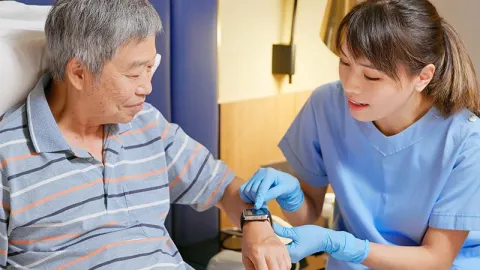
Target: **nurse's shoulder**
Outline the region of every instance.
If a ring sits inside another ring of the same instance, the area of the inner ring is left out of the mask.
[[[454,140],[458,142],[460,146],[467,148],[476,145],[480,145],[480,119],[477,115],[466,109],[464,109],[459,112],[451,116],[450,125],[450,133]]]

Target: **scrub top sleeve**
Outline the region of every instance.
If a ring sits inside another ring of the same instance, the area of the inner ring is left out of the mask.
[[[468,138],[462,151],[459,155],[450,176],[437,201],[434,205],[432,213],[429,222],[429,226],[442,229],[457,230],[480,231],[480,134],[474,138]]]
[[[320,106],[318,96],[322,90],[318,88],[312,95],[301,110],[280,142],[279,147],[282,151],[288,162],[302,180],[313,186],[320,187],[327,186],[329,183],[324,164],[319,141],[317,119],[314,106]]]

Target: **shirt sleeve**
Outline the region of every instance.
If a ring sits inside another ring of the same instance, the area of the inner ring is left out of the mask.
[[[178,125],[171,123],[160,117],[159,124],[164,127],[166,133],[164,138],[165,151],[168,173],[171,203],[189,205],[194,209],[198,211],[204,211],[215,205],[222,197],[225,189],[234,178],[234,173],[228,168],[224,162],[215,159],[207,148],[187,135]]]
[[[8,184],[7,180],[2,171],[0,171],[0,177],[2,178],[1,189],[0,193],[2,197],[1,200],[2,203],[0,211],[0,268],[5,269],[7,265],[8,243],[8,224],[10,204],[10,196]]]
[[[279,146],[288,162],[302,180],[313,186],[320,187],[327,186],[329,182],[327,176],[320,145],[319,139],[317,118],[315,107],[322,100],[318,100],[323,90],[321,88],[316,90],[308,100],[297,116],[280,142]]]
[[[474,138],[467,139],[463,148],[459,155],[451,173],[438,199],[434,205],[432,213],[429,222],[429,226],[442,229],[457,230],[480,231],[480,138],[480,134]]]

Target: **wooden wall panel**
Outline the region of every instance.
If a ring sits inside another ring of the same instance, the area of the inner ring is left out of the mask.
[[[285,161],[284,157],[277,145],[308,98],[311,94],[311,91],[282,94],[264,98],[223,104],[220,105],[220,158],[242,179],[247,180],[262,166],[269,164]],[[284,218],[278,205],[274,201],[268,204],[272,213]],[[221,218],[221,228],[230,227],[232,226],[223,212]]]

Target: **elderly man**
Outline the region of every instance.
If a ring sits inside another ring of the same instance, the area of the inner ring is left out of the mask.
[[[43,76],[23,104],[9,110],[0,120],[0,172],[2,180],[2,208],[0,215],[0,267],[51,269],[117,269],[190,268],[183,261],[164,226],[170,203],[188,204],[200,211],[215,205],[226,211],[234,223],[239,224],[241,211],[249,207],[240,200],[238,190],[242,182],[220,161],[214,160],[208,150],[184,133],[181,128],[166,121],[159,111],[144,101],[151,90],[151,71],[156,54],[155,37],[161,30],[160,18],[148,0],[58,0],[49,13],[45,28],[51,71]],[[251,269],[290,269],[290,260],[285,247],[276,236],[268,222],[247,222],[244,227],[244,264]]]

